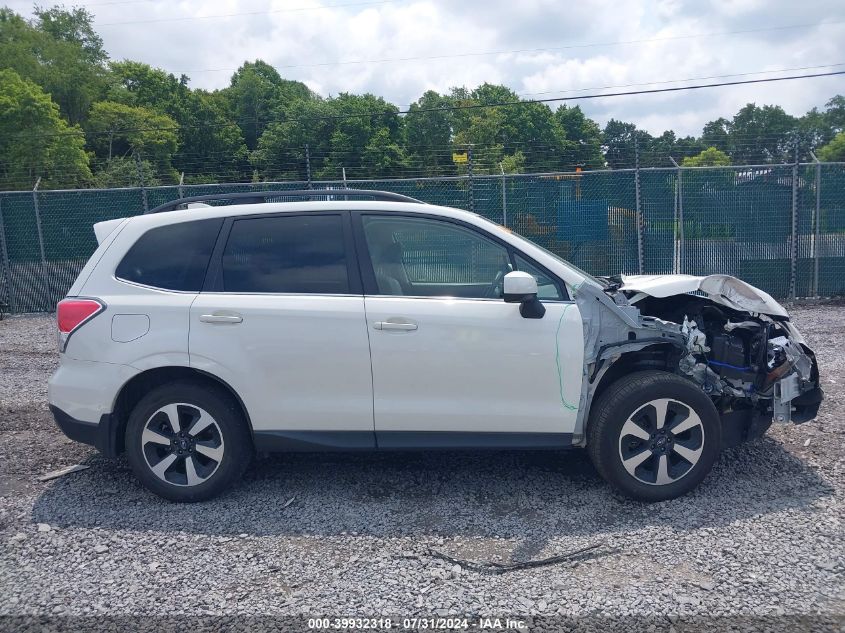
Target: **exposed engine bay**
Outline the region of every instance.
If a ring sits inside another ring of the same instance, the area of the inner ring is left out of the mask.
[[[782,423],[807,421],[799,414],[792,418],[793,400],[816,387],[818,380],[813,354],[803,343],[800,336],[787,320],[762,314],[750,314],[715,304],[708,299],[690,295],[683,298],[646,298],[636,304],[643,313],[678,323],[685,340],[687,353],[679,359],[678,370],[698,383],[705,392],[716,400],[720,410],[724,411],[751,406],[771,415],[776,422]]]
[[[638,350],[642,357],[655,348],[672,348],[664,363],[697,384],[711,397],[722,418],[725,444],[731,445],[763,434],[773,421],[784,424],[805,422],[814,418],[823,399],[815,356],[791,322],[784,308],[765,292],[728,275],[697,277],[686,275],[600,277],[605,286],[602,293],[612,301],[621,323],[606,320],[601,313],[584,304],[591,312],[592,324],[584,329],[588,348],[598,350],[586,362],[594,361],[591,379],[594,385],[607,366],[618,362],[628,350]]]

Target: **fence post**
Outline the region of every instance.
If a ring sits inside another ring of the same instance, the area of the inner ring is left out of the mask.
[[[682,168],[670,155],[670,159],[677,169],[676,179],[677,181],[675,201],[675,215],[677,247],[677,261],[674,273],[683,273],[684,249],[684,225],[683,202]]]
[[[41,178],[40,175],[37,179],[32,191],[38,241],[39,245],[40,257],[43,279],[42,279],[45,291],[44,302],[41,306],[49,310],[50,299],[52,295],[52,289],[51,278],[48,273],[40,212],[38,198],[38,188],[40,184]]]
[[[473,174],[473,154],[471,145],[468,149],[468,179],[469,201],[469,211],[474,213],[474,197]]]
[[[813,233],[811,239],[811,254],[814,266],[813,272],[812,293],[814,297],[819,297],[819,251],[820,231],[821,189],[821,170],[822,166],[815,154],[811,150],[810,154],[815,163],[815,189],[816,197],[813,218]]]
[[[311,169],[310,152],[309,145],[305,144],[306,173],[307,188],[312,189],[313,187],[312,182]]]
[[[643,274],[644,268],[643,220],[641,208],[640,191],[640,173],[638,143],[637,137],[635,132],[634,140],[635,146],[635,200],[636,214],[637,246],[638,268],[639,274]]]
[[[798,179],[799,173],[798,152],[796,147],[795,156],[795,160],[792,167],[792,206],[791,229],[790,252],[790,264],[789,297],[790,301],[795,301],[797,292],[797,278],[798,234]]]
[[[508,226],[507,219],[507,203],[506,182],[506,178],[502,163],[500,161],[500,167],[502,179],[501,181],[502,189],[502,199],[503,221],[503,226],[506,227]]]
[[[179,198],[184,198],[184,192],[183,188],[184,180],[184,172],[181,172],[180,177],[179,184],[178,188]]]
[[[134,156],[136,164],[137,175],[141,190],[143,210],[144,214],[148,213],[149,208],[143,173],[143,168],[139,152],[134,152]]]
[[[2,251],[3,259],[2,278],[4,281],[4,286],[7,290],[6,295],[7,307],[10,312],[14,312],[14,308],[12,298],[11,270],[5,232],[2,205],[2,198],[0,198],[0,251]],[[2,306],[0,306],[0,313],[2,313]],[[1,300],[3,295],[0,295]]]

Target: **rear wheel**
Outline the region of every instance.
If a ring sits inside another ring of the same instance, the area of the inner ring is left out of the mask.
[[[648,371],[631,374],[610,385],[593,407],[588,432],[588,452],[599,473],[613,486],[627,496],[644,501],[658,501],[675,498],[689,492],[703,480],[717,458],[721,442],[721,430],[718,412],[709,397],[690,381],[667,372]]]
[[[195,383],[179,382],[158,387],[142,398],[130,414],[126,432],[127,457],[135,473],[146,487],[162,497],[175,501],[201,501],[217,495],[242,475],[252,456],[252,445],[246,423],[237,405],[225,394],[214,388]]]

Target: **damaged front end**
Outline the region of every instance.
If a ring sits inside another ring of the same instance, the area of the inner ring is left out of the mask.
[[[604,278],[604,293],[621,310],[620,319],[635,322],[640,326],[633,334],[628,334],[625,343],[634,343],[643,336],[643,329],[670,334],[673,353],[666,356],[667,368],[689,378],[711,397],[722,417],[724,445],[729,446],[763,434],[772,423],[801,423],[815,418],[823,397],[815,356],[792,323],[783,307],[766,293],[737,279],[724,275],[697,277],[681,275]],[[597,366],[606,362],[599,351],[595,359]],[[612,363],[619,358],[607,358]]]

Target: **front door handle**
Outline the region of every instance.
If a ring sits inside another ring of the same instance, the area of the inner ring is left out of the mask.
[[[235,324],[240,323],[244,320],[242,316],[235,314],[204,314],[199,317],[200,321],[205,323],[220,324]]]
[[[406,321],[395,321],[389,320],[387,321],[379,321],[374,323],[373,327],[377,330],[409,331],[413,331],[418,329],[417,323]]]

